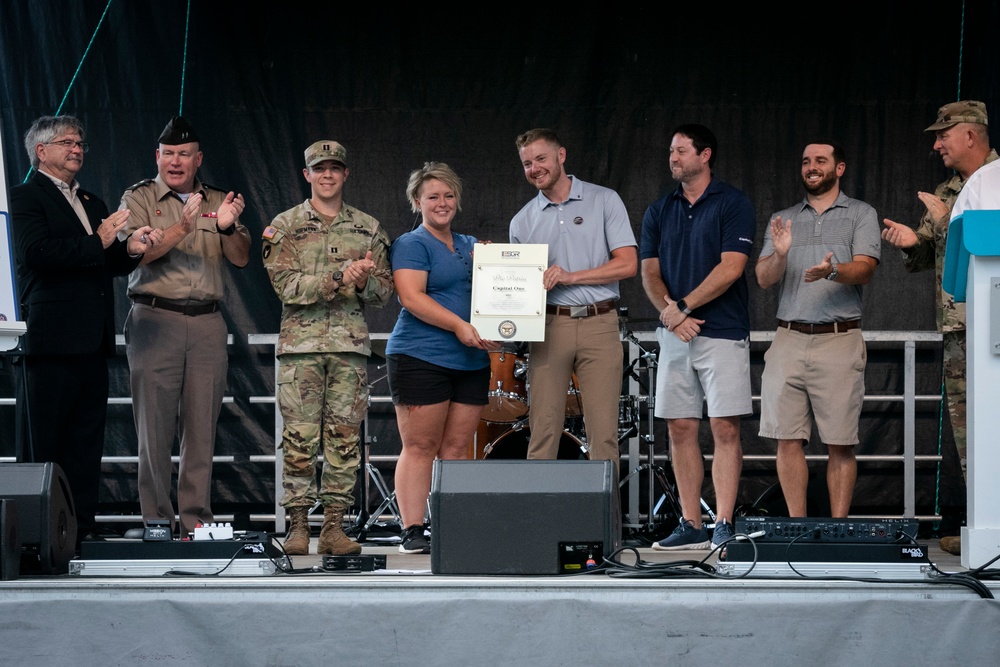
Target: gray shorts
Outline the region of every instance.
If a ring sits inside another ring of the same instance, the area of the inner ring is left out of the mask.
[[[752,413],[749,354],[749,340],[729,340],[698,336],[688,343],[682,342],[672,333],[661,327],[656,330],[660,348],[654,413],[656,417],[671,419],[689,418],[702,419],[706,402],[709,417],[728,417],[745,415]]]

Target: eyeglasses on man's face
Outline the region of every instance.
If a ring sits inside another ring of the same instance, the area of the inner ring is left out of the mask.
[[[84,141],[77,141],[69,139],[54,141],[48,142],[44,142],[45,145],[50,145],[59,146],[67,150],[71,150],[75,147],[77,147],[84,153],[89,152],[89,144]]]

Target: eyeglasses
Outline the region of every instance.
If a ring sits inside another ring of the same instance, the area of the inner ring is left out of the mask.
[[[72,150],[73,147],[79,147],[83,153],[88,153],[90,145],[84,141],[78,141],[66,139],[66,140],[47,142],[42,142],[48,145],[53,145],[60,146],[67,150]]]

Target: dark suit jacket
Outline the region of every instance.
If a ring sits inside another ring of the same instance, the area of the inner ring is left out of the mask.
[[[74,210],[56,185],[45,174],[35,173],[28,182],[11,189],[11,227],[17,273],[17,285],[22,319],[26,320],[25,349],[26,354],[84,354],[100,352],[106,356],[114,355],[114,301],[113,276],[127,274],[137,266],[140,260],[129,257],[125,243],[116,240],[105,250],[98,235],[87,234]],[[94,231],[108,214],[107,206],[97,197],[81,188],[78,194]]]

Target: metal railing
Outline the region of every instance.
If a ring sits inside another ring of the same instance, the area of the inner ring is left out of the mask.
[[[903,394],[865,394],[864,402],[903,403],[903,454],[857,455],[858,462],[901,462],[903,469],[903,517],[915,518],[916,502],[915,468],[917,464],[940,462],[940,455],[917,455],[915,437],[916,404],[923,402],[941,402],[941,394],[916,395],[916,348],[918,344],[941,345],[941,333],[905,331],[863,331],[865,341],[902,345]],[[224,455],[212,457],[215,464],[231,464],[239,460],[273,464],[276,490],[281,488],[281,458],[272,453],[251,455],[245,459]],[[620,458],[628,469],[645,460],[641,439],[637,433],[627,440],[627,452]],[[640,484],[637,476],[628,485],[627,515],[630,522],[638,524]],[[274,520],[276,531],[284,531],[284,513],[275,492],[274,515],[251,515],[251,520],[265,522]],[[247,339],[250,346],[276,346],[278,334],[249,334]],[[281,413],[274,409],[273,453],[277,451],[281,437]],[[139,456],[104,456],[101,462],[111,464],[136,464]],[[249,395],[246,400],[251,404],[276,405],[276,395]],[[751,344],[771,343],[774,331],[756,331],[751,333]],[[396,464],[399,455],[376,455],[369,458],[371,463]],[[633,332],[640,343],[656,343],[655,331]],[[105,522],[140,521],[141,517],[116,515],[98,517]],[[745,461],[774,462],[775,454],[753,454],[744,456]],[[639,354],[638,345],[628,340],[627,363],[631,363]],[[109,405],[131,405],[131,397],[113,397],[108,399]],[[372,395],[372,403],[391,403],[389,395]],[[639,395],[638,381],[630,377],[630,394]],[[826,455],[806,455],[808,461],[825,461]],[[0,398],[0,405],[14,405],[14,398]],[[389,335],[385,333],[373,333],[372,339],[385,339]],[[0,462],[13,462],[13,457],[0,457]],[[123,336],[118,335],[116,344],[124,346]],[[233,403],[234,397],[226,396],[223,403]],[[657,455],[656,460],[666,459],[666,455]],[[940,517],[928,516],[916,518],[935,519]],[[756,404],[761,397],[754,395],[753,399]],[[234,342],[230,334],[228,344]],[[709,453],[705,460],[713,459]]]

